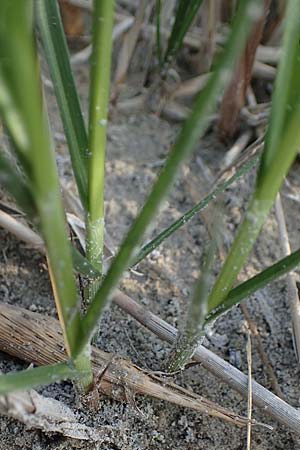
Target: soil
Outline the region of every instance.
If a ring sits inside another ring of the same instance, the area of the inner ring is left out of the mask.
[[[246,448],[246,431],[194,412],[148,398],[138,398],[135,406],[102,399],[98,412],[92,413],[76,404],[74,390],[71,383],[65,382],[38,389],[41,394],[63,401],[75,411],[79,421],[93,427],[111,426],[113,431],[110,443],[100,445],[68,439],[59,435],[47,435],[40,431],[26,429],[23,424],[4,417],[0,418],[0,450],[78,449],[187,450],[205,449],[237,450]],[[106,229],[116,248],[136,215],[160,168],[178,131],[178,126],[163,120],[151,113],[139,112],[122,115],[115,111],[108,133],[108,147],[106,169]],[[213,216],[213,208],[196,217],[170,238],[156,251],[138,266],[138,273],[127,274],[122,281],[122,287],[127,293],[173,325],[180,325],[186,311],[189,294],[200,272],[202,254],[209,239],[207,224]],[[295,407],[299,407],[299,365],[296,360],[293,348],[286,284],[283,279],[262,290],[247,301],[252,318],[257,324],[264,347],[286,400]],[[1,249],[0,256],[0,287],[1,301],[24,307],[45,314],[56,315],[44,257],[0,228]],[[154,235],[177,218],[203,196],[222,167],[222,159],[226,150],[218,141],[214,133],[210,132],[199,142],[191,160],[185,164],[151,232]],[[160,371],[169,352],[168,346],[139,325],[113,304],[103,315],[97,345],[105,350],[122,355],[141,367]],[[205,345],[247,373],[246,341],[247,330],[244,318],[239,308],[235,308],[216,323]],[[247,402],[201,367],[196,366],[175,377],[176,382],[228,408],[245,415],[247,410]],[[228,248],[247,203],[255,177],[254,171],[228,189],[222,200],[224,207],[224,249]],[[273,432],[259,427],[253,429],[252,450],[286,449],[293,450],[300,448],[299,438],[254,408],[254,418],[273,425]],[[276,221],[272,213],[259,239],[243,276],[250,276],[281,257]],[[293,250],[297,247],[299,224],[294,201],[283,196]],[[273,389],[253,341],[253,378],[268,388]],[[57,157],[61,176],[72,182],[70,166],[65,146],[59,143]],[[26,368],[28,364],[0,353],[0,370],[4,372]],[[52,94],[48,96],[51,123],[55,132],[62,131]],[[87,82],[86,68],[80,68],[77,72],[83,103],[86,104]],[[295,165],[289,176],[289,181],[295,190],[300,188]],[[201,168],[200,163],[211,170],[208,178]]]

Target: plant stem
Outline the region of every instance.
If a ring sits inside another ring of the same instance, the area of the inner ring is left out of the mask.
[[[288,297],[290,308],[292,321],[293,339],[294,348],[296,356],[298,362],[300,362],[300,306],[298,290],[296,282],[296,278],[294,273],[289,273],[286,278]],[[291,249],[290,245],[288,232],[285,219],[285,215],[281,199],[280,193],[278,193],[276,198],[275,205],[275,212],[277,220],[278,225],[280,244],[284,255],[288,256],[291,254]]]
[[[297,250],[251,278],[240,284],[231,290],[223,303],[216,308],[209,311],[205,320],[205,325],[215,320],[235,306],[260,289],[262,289],[272,282],[285,275],[300,265],[300,250]],[[73,260],[75,269],[80,273],[88,277],[95,278],[100,274],[97,271],[78,251],[73,248]]]
[[[175,372],[183,369],[188,362],[192,357],[198,345],[200,345],[204,337],[204,325],[207,312],[207,305],[209,293],[213,280],[213,268],[216,256],[218,239],[220,235],[221,216],[217,210],[217,216],[214,221],[213,239],[210,242],[207,255],[205,255],[200,277],[196,283],[193,294],[190,300],[188,310],[186,321],[182,332],[180,332],[169,357],[166,368],[167,372]]]
[[[86,220],[87,228],[87,256],[90,262],[102,273],[103,257],[104,227],[104,184],[107,123],[110,79],[112,44],[112,33],[114,13],[114,0],[94,0],[93,33],[93,49],[91,59],[90,109],[89,110],[89,153],[90,155],[88,176],[88,189],[89,193],[88,206],[88,212]]]
[[[253,277],[242,283],[230,291],[224,302],[215,309],[211,310],[207,316],[205,323],[213,321],[239,303],[258,290],[263,288],[273,281],[283,276],[297,267],[300,263],[300,249],[290,255],[280,260],[262,271]],[[0,225],[5,227],[8,231],[16,235],[19,239],[23,240],[35,248],[36,247],[43,252],[45,252],[43,246],[41,246],[41,239],[39,235],[34,232],[28,227],[9,216],[10,220],[3,220]],[[78,272],[87,277],[96,279],[100,277],[100,273],[90,264],[86,258],[82,255],[72,246],[72,254],[74,267]],[[24,191],[16,192],[18,185],[17,180],[20,182],[18,175],[14,168],[9,165],[9,171],[5,171],[5,175],[11,175],[2,182],[21,208],[25,208],[22,196],[26,191],[24,184]],[[0,155],[0,181],[2,181],[1,177],[2,161]],[[2,170],[6,169],[6,165],[4,165]],[[32,199],[29,201],[32,203]]]

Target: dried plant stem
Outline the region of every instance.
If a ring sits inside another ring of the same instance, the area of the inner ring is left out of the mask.
[[[245,132],[240,135],[234,144],[227,152],[224,158],[222,166],[225,169],[229,167],[236,160],[247,145],[250,139],[252,134],[252,130],[246,130]]]
[[[34,248],[45,253],[44,244],[42,240],[38,234],[31,230],[28,226],[24,225],[13,217],[5,212],[0,208],[0,226],[6,229],[13,234],[19,239],[25,242],[28,242]]]
[[[286,275],[288,294],[290,305],[292,320],[293,333],[293,337],[295,352],[298,362],[300,362],[300,305],[297,286],[296,285],[295,275],[292,272]],[[278,193],[276,198],[275,205],[275,211],[278,225],[280,241],[281,247],[285,257],[290,255],[291,251],[288,234],[283,207],[282,205],[280,193]]]
[[[145,0],[140,0],[133,25],[124,37],[121,48],[120,53],[119,51],[117,66],[114,77],[114,92],[113,97],[115,98],[117,96],[120,85],[124,83],[127,73],[134,51],[136,47],[140,31],[143,24],[144,17],[146,8],[148,2]]]
[[[226,409],[175,384],[145,372],[125,359],[102,351],[93,347],[92,359],[95,377],[94,395],[97,400],[97,392],[122,401],[129,401],[137,394],[146,395],[163,400],[213,416],[239,426],[247,426],[248,420]],[[9,305],[1,304],[0,350],[38,365],[44,365],[66,360],[66,354],[64,350],[62,334],[58,320]]]
[[[300,412],[253,380],[252,385],[253,404],[261,409],[263,413],[271,417],[300,435]],[[248,393],[248,377],[236,368],[203,346],[199,346],[194,353],[194,360],[200,362],[205,368],[232,388],[246,398]],[[116,291],[112,301],[133,317],[144,326],[160,338],[172,344],[175,342],[177,332],[176,328],[166,322],[149,311],[129,297],[120,291]]]
[[[284,396],[282,391],[279,385],[275,374],[273,368],[265,351],[262,343],[260,335],[257,328],[256,324],[251,317],[247,307],[245,303],[240,303],[240,307],[245,318],[252,335],[254,337],[257,348],[258,353],[262,362],[266,369],[271,386],[276,395],[284,401]]]
[[[120,36],[131,28],[134,22],[134,17],[130,16],[129,17],[125,17],[122,21],[116,24],[113,29],[112,36],[112,40],[113,42],[117,40]],[[72,65],[80,64],[85,62],[88,61],[91,55],[92,51],[92,44],[89,44],[88,46],[74,54],[70,56],[70,60]]]
[[[248,418],[247,431],[247,450],[251,450],[251,433],[252,427],[251,423],[252,417],[252,358],[251,337],[250,330],[248,330],[247,347],[247,352],[248,374],[248,392],[247,413]]]
[[[237,66],[233,77],[224,95],[220,110],[219,128],[221,136],[227,139],[233,137],[237,129],[239,113],[244,104],[246,96],[247,89],[250,84],[255,57],[256,50],[262,37],[263,29],[271,0],[262,0],[263,7],[260,15],[252,26],[252,30],[247,42],[247,44],[243,54]]]

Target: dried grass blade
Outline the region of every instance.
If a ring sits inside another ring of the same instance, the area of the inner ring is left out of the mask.
[[[300,306],[298,290],[296,283],[295,274],[291,273],[287,274],[287,284],[290,307],[292,319],[293,337],[294,348],[296,356],[298,362],[300,362]],[[275,203],[275,211],[278,225],[280,241],[281,246],[284,256],[290,256],[291,252],[288,233],[285,218],[285,216],[281,199],[280,193],[278,193]]]

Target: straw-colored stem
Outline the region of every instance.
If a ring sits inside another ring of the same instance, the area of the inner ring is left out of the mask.
[[[251,441],[252,423],[251,425],[252,417],[252,405],[253,401],[252,396],[252,354],[251,335],[250,330],[248,330],[247,348],[247,352],[248,374],[248,388],[247,409],[248,422],[247,427],[247,450],[251,450]]]
[[[292,318],[293,340],[295,353],[297,358],[298,362],[300,362],[300,305],[297,284],[296,286],[296,281],[295,274],[289,273],[286,278],[290,308]],[[285,256],[289,256],[291,253],[289,238],[285,218],[285,216],[282,203],[280,193],[277,194],[275,205],[275,211],[278,225],[280,242],[281,247],[283,252]]]

